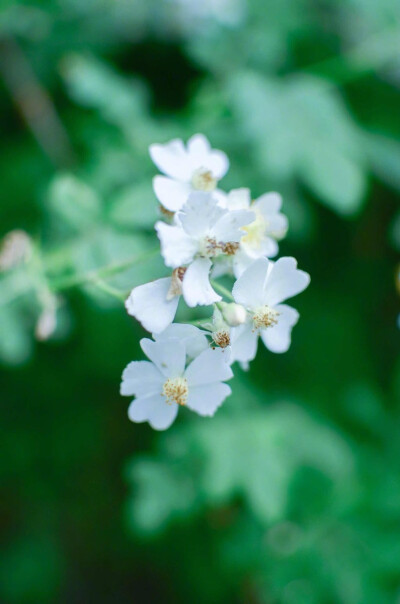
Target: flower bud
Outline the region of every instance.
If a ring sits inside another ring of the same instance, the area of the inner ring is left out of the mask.
[[[16,230],[11,231],[6,235],[1,243],[0,256],[0,271],[6,271],[29,259],[32,251],[32,244],[30,236],[25,231],[16,229]]]
[[[242,324],[246,321],[247,315],[246,309],[242,305],[235,303],[230,303],[220,302],[220,309],[222,313],[224,319],[228,324],[233,327]]]
[[[49,339],[55,331],[57,323],[55,307],[51,307],[45,308],[40,315],[36,324],[35,330],[35,334],[36,338],[40,341],[44,341]]]

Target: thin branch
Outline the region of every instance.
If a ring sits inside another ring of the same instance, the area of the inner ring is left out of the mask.
[[[18,110],[32,132],[39,145],[55,166],[64,168],[72,163],[74,154],[66,131],[57,113],[51,98],[39,81],[21,48],[14,38],[9,36],[0,40],[0,69],[3,79]]]

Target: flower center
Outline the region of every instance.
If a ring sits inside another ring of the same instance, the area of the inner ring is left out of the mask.
[[[184,406],[187,401],[188,392],[189,392],[187,379],[183,377],[178,377],[176,378],[170,378],[164,383],[162,392],[162,396],[166,396],[166,403],[171,404],[174,402],[180,405]]]
[[[267,328],[276,325],[278,322],[279,312],[269,306],[265,305],[256,309],[253,316],[253,323],[255,328]]]
[[[233,255],[235,254],[239,247],[239,242],[218,242],[215,238],[206,236],[199,244],[199,252],[198,252],[200,256],[209,258],[214,257],[220,254]]]
[[[267,222],[261,213],[256,211],[252,208],[253,211],[255,211],[256,217],[254,221],[249,225],[242,227],[246,234],[242,237],[241,242],[253,248],[258,249],[261,245],[264,238],[267,226]]]
[[[205,237],[200,241],[199,248],[199,255],[203,257],[212,257],[216,256],[219,252],[219,247],[217,242],[215,238],[209,237]]]
[[[221,348],[225,348],[230,345],[230,334],[229,330],[225,329],[219,329],[218,331],[214,331],[212,334],[213,341]]]
[[[193,188],[200,191],[204,191],[208,192],[212,191],[216,188],[217,182],[211,171],[204,168],[200,168],[195,170],[192,176],[192,184]]]

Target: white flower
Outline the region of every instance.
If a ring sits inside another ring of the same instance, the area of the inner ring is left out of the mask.
[[[242,324],[246,322],[247,317],[247,313],[244,307],[238,304],[234,303],[219,302],[218,305],[224,319],[230,327],[234,327]]]
[[[212,288],[209,281],[209,274],[212,263],[211,259],[223,254],[231,255],[237,251],[243,232],[242,228],[254,220],[254,213],[248,210],[239,210],[231,211],[220,207],[217,200],[211,194],[203,192],[191,193],[188,200],[176,217],[177,225],[169,225],[163,222],[157,222],[155,226],[161,245],[161,250],[166,265],[173,268],[189,265],[186,270],[182,283],[182,293],[187,304],[191,307],[198,305],[209,305],[222,299]]]
[[[121,394],[136,397],[129,406],[128,415],[133,422],[148,422],[154,429],[163,430],[169,427],[176,417],[179,406],[185,406],[203,416],[212,416],[232,390],[223,382],[234,376],[227,361],[228,357],[225,351],[218,349],[214,350],[210,348],[203,351],[186,367],[187,353],[187,342],[179,338],[162,338],[155,342],[149,339],[141,339],[141,346],[150,361],[134,361],[127,366],[122,375]]]
[[[251,209],[255,215],[254,221],[243,229],[245,233],[240,240],[240,248],[230,260],[222,259],[222,266],[216,266],[215,275],[221,275],[229,270],[229,262],[231,262],[235,276],[239,277],[245,269],[256,259],[262,257],[275,257],[279,250],[277,240],[284,237],[288,228],[288,221],[286,216],[281,213],[282,199],[278,193],[272,192],[264,194],[252,203],[249,188],[234,189],[228,195],[220,194],[219,199],[220,205],[231,210],[238,210]]]
[[[171,277],[162,278],[134,288],[125,302],[125,306],[128,314],[136,318],[143,326],[147,331],[157,334],[165,330],[173,321],[176,313],[180,297],[182,293],[182,285],[184,276],[186,269],[181,267],[174,270]]]
[[[162,332],[153,336],[154,340],[158,342],[168,339],[174,338],[178,338],[185,344],[187,359],[193,359],[199,355],[200,353],[209,348],[207,337],[203,331],[193,325],[173,323]]]
[[[152,144],[149,149],[151,158],[155,164],[166,176],[155,176],[153,180],[153,188],[158,199],[167,210],[174,212],[180,210],[187,200],[190,193],[195,190],[212,191],[216,188],[217,183],[226,173],[229,167],[229,162],[226,154],[221,151],[211,149],[209,142],[204,135],[196,134],[189,139],[186,149],[181,139],[175,139],[165,144]]]
[[[291,329],[298,322],[299,314],[296,310],[281,302],[303,291],[309,285],[310,277],[306,272],[297,269],[297,263],[294,258],[284,257],[275,262],[262,258],[255,261],[247,268],[235,283],[232,293],[236,303],[241,304],[247,311],[247,322],[231,329],[231,342],[232,348],[231,361],[246,363],[254,358],[256,354],[259,334],[268,350],[277,353],[286,352],[290,346],[291,338]]]

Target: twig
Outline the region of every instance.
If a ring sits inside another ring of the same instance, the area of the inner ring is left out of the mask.
[[[14,38],[9,36],[0,40],[0,68],[4,81],[17,108],[44,152],[55,166],[64,168],[73,162],[73,151],[66,131],[57,113],[50,96],[38,80],[22,50]]]

